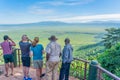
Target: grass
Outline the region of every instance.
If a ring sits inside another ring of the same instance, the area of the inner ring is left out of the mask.
[[[75,55],[73,56],[78,56],[80,51],[77,51],[77,49],[81,46],[85,45],[92,44],[96,43],[97,38],[94,37],[99,34],[104,32],[104,28],[103,27],[101,28],[102,27],[96,28],[98,27],[94,28],[96,27],[91,28],[93,27],[88,28],[87,26],[87,28],[76,26],[72,27],[74,26],[71,27],[71,26],[68,27],[67,25],[66,27],[64,26],[62,27],[13,27],[1,28],[1,30],[7,30],[9,31],[1,32],[0,33],[0,42],[4,41],[3,40],[3,36],[7,34],[8,35],[15,41],[17,45],[16,48],[19,48],[19,45],[18,44],[21,39],[21,36],[24,34],[28,35],[28,36],[32,41],[34,37],[38,36],[40,39],[40,43],[43,44],[44,47],[46,47],[46,46],[49,42],[48,38],[52,35],[56,35],[56,36],[58,39],[58,43],[61,44],[62,48],[64,47],[64,40],[66,37],[70,38],[72,46],[73,46],[74,50],[73,54]]]

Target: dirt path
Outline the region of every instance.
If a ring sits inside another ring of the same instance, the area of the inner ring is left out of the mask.
[[[12,76],[9,75],[9,77],[5,77],[4,74],[0,75],[0,80],[23,80],[23,76],[22,67],[18,68],[20,67],[16,67],[15,69],[14,67],[14,75]],[[35,75],[35,69],[31,68],[30,69],[30,77],[32,77],[32,80],[36,80]],[[79,80],[77,79],[76,79],[72,77],[71,76],[69,80]],[[0,66],[0,71],[1,69],[4,70],[4,67],[2,66]],[[45,80],[44,78],[43,80]],[[43,71],[44,73],[44,70]]]

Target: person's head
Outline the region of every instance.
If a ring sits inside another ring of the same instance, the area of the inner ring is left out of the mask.
[[[53,35],[49,38],[47,38],[51,41],[54,41],[59,40],[54,36],[56,35]]]
[[[64,39],[65,44],[69,44],[70,43],[70,39],[69,38],[65,38],[65,41]]]
[[[32,43],[32,46],[35,47],[39,41],[39,37],[35,37]]]
[[[8,35],[4,35],[3,39],[5,40],[9,40],[9,36]]]
[[[22,35],[22,41],[27,41],[28,39],[27,35]]]
[[[38,43],[39,41],[39,37],[35,37],[34,40],[35,41]]]

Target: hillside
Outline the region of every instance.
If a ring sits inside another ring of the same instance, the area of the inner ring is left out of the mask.
[[[105,27],[103,28],[107,27],[105,28],[112,27],[120,27],[120,23],[118,22],[100,22],[100,21],[85,23],[68,23],[56,21],[46,21],[42,22],[31,23],[19,24],[0,24],[0,27],[16,27],[14,26],[21,27],[45,27],[50,26],[48,27],[57,26],[65,26],[63,27],[67,26],[65,27],[69,26],[73,26],[74,28],[74,26],[85,27]]]

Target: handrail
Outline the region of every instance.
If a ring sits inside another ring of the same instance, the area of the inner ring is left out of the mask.
[[[73,58],[74,60],[78,60],[83,62],[90,63],[89,61],[79,58]]]
[[[81,66],[81,68],[84,72],[84,73],[83,77],[79,77],[80,80],[82,79],[83,80],[87,80],[88,67],[90,62],[86,60],[79,58],[74,58],[73,62],[74,61],[78,61],[82,62],[80,68]],[[83,63],[83,67],[82,65]],[[81,70],[81,72],[82,72],[82,71]],[[80,74],[81,74],[81,73],[80,72]]]
[[[101,70],[101,71],[105,73],[111,77],[116,80],[120,80],[120,78],[117,76],[113,74],[105,69],[98,65],[96,67]]]
[[[82,77],[82,80],[86,80],[87,79],[88,67],[89,65],[88,64],[91,62],[80,58],[74,58],[73,63],[74,61],[78,61],[79,62],[80,61],[80,64],[81,62],[84,62],[82,63],[84,65],[84,67],[82,65],[81,68],[84,68],[82,69],[84,71],[84,76]],[[115,79],[115,80],[120,80],[120,78],[117,76],[115,75],[103,68],[104,68],[98,65],[94,66],[97,67],[98,72],[100,70],[99,74],[102,74],[102,72],[104,73],[113,79]],[[19,48],[16,48],[18,54],[18,62],[19,62],[19,67],[20,67],[20,55],[22,55],[20,54],[20,49]],[[100,77],[102,77],[102,75],[100,75],[98,76],[98,80],[103,80]],[[1,48],[0,49],[1,50]],[[84,78],[83,78],[84,77]]]

